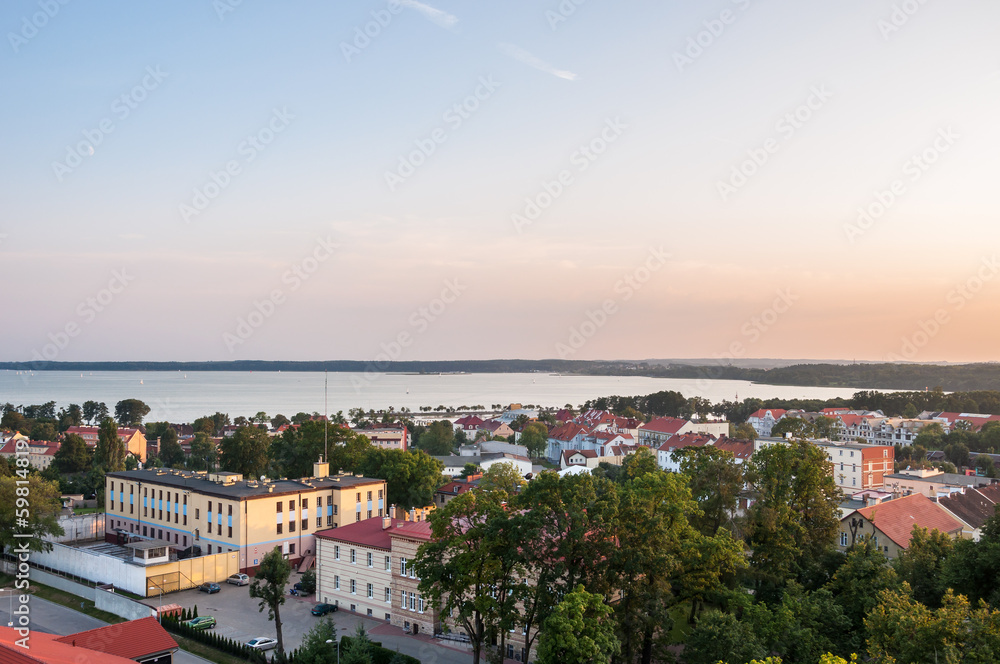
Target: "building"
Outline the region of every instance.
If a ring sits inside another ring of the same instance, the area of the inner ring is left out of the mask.
[[[532,464],[530,458],[508,453],[488,453],[475,456],[436,456],[432,458],[441,461],[444,466],[442,474],[448,477],[456,477],[461,475],[464,470],[466,464],[472,464],[478,467],[480,472],[487,472],[492,465],[499,463],[508,463],[515,467],[518,473],[523,476],[532,472]]]
[[[482,423],[476,433],[476,437],[484,437],[491,438],[498,437],[506,439],[515,436],[515,432],[507,423],[496,420],[490,420]]]
[[[434,505],[439,508],[442,507],[456,497],[478,486],[478,482],[482,477],[481,473],[463,478],[455,478],[454,480],[443,485],[436,490],[434,496]]]
[[[501,441],[486,440],[473,444],[460,446],[460,456],[479,456],[483,454],[498,453],[508,453],[525,457],[529,456],[528,450],[525,446]]]
[[[417,522],[394,523],[392,528],[388,532],[391,542],[392,602],[391,623],[413,634],[424,633],[431,636],[440,630],[440,618],[437,611],[421,594],[418,586],[420,579],[415,574],[412,563],[416,556],[419,546],[431,540],[431,526],[427,521]]]
[[[255,569],[265,554],[277,546],[293,561],[315,554],[315,531],[337,527],[385,515],[385,480],[342,474],[329,477],[327,463],[316,463],[313,477],[290,480],[245,479],[238,473],[150,469],[108,473],[106,477],[106,540],[116,541],[121,533],[135,539],[161,539],[177,550],[198,544],[206,554],[239,551],[239,568],[244,571]]]
[[[576,466],[593,467],[596,466],[596,461],[599,457],[597,452],[592,450],[564,450],[560,460],[560,469],[564,469],[570,466]],[[593,466],[587,462],[595,462]]]
[[[914,494],[905,497],[883,502],[876,505],[855,510],[841,519],[838,548],[842,551],[859,542],[869,540],[890,559],[898,557],[899,553],[907,549],[915,526],[932,531],[936,530],[955,538],[962,537],[963,525],[940,506],[921,494]]]
[[[897,497],[920,493],[933,500],[939,497],[968,488],[976,488],[998,483],[1000,481],[986,477],[972,476],[955,473],[946,473],[938,469],[928,468],[922,468],[914,469],[908,468],[898,473],[886,475],[884,489],[891,492]]]
[[[751,425],[759,437],[770,437],[774,425],[788,412],[784,409],[759,409],[748,417],[747,423]]]
[[[389,532],[393,527],[404,522],[387,515],[380,518],[371,518],[338,528],[324,530],[316,533],[317,559],[317,588],[316,595],[319,600],[362,615],[389,622],[391,618],[392,600],[391,543]]]
[[[713,437],[700,434],[683,434],[673,436],[666,442],[656,449],[657,462],[660,469],[672,472],[680,472],[680,460],[674,458],[674,452],[687,447],[700,447],[714,444],[715,440]]]
[[[22,637],[16,628],[4,626],[0,628],[0,662],[7,664],[60,664],[98,662],[102,664],[171,664],[173,655],[178,649],[178,645],[154,618],[148,617],[63,636],[53,635],[33,628],[26,641],[27,648],[20,644]]]
[[[396,449],[404,451],[408,449],[408,431],[406,425],[398,425],[396,426],[372,427],[364,429],[359,429],[357,432],[369,439],[374,446],[384,449]]]
[[[29,465],[40,470],[49,468],[59,447],[59,443],[44,441],[34,441],[21,437],[16,439],[12,438],[0,446],[0,456],[10,460],[18,456],[17,452],[21,449],[21,457],[27,457]]]
[[[144,434],[139,429],[118,427],[117,431],[119,439],[125,443],[126,450],[136,456],[141,462],[145,463],[147,456],[147,442]],[[68,428],[65,434],[75,434],[81,437],[90,449],[96,447],[100,431],[99,427],[89,426],[73,426]]]
[[[937,499],[938,504],[963,524],[963,537],[979,541],[981,534],[981,529],[988,519],[996,514],[997,506],[1000,501],[1000,485],[990,485],[977,488],[968,488]]]

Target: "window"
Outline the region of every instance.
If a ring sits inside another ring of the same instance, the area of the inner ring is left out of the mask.
[[[367,518],[370,519],[372,518],[373,512],[372,510],[367,510]]]
[[[340,560],[340,552],[339,545],[335,545],[334,548],[334,559],[336,560]]]
[[[367,493],[367,501],[371,501],[372,499],[372,493],[373,492],[369,491]]]
[[[335,504],[333,507],[333,513],[334,515],[338,515],[339,510],[339,506]]]
[[[327,518],[327,526],[332,526],[333,524],[333,515],[328,515]],[[319,516],[317,520],[318,522],[319,520]]]
[[[303,498],[302,501],[302,506],[303,510],[308,508],[309,499],[307,498]]]
[[[280,514],[283,510],[283,503],[279,501],[276,505],[276,512]]]
[[[195,511],[195,518],[196,520],[200,519],[200,508],[196,508]]]
[[[294,556],[295,552],[295,544],[290,542],[289,547],[289,554]]]
[[[317,516],[316,521],[316,527],[319,528],[322,526],[322,518],[321,516]]]
[[[373,554],[369,552],[368,554],[367,552],[367,565],[369,568],[373,567]]]
[[[391,602],[391,591],[389,587],[384,588],[384,600],[387,604]]]
[[[283,526],[281,523],[277,523],[279,524],[276,524],[276,534],[282,534],[283,530]]]
[[[405,610],[407,607],[406,599],[406,595],[405,591],[400,591],[400,602],[401,608]]]
[[[233,531],[232,526],[229,526],[228,529],[228,538],[230,538],[230,540],[233,536]]]
[[[385,570],[389,571],[391,568],[391,560],[390,556],[385,556],[384,565],[385,563]]]
[[[361,502],[361,494],[362,493],[358,492],[356,494],[356,502],[359,503]]]
[[[308,519],[302,519],[301,522],[301,530],[303,531],[307,530],[308,526]]]
[[[356,564],[356,550],[352,548],[350,551],[350,560],[351,564]]]
[[[402,576],[406,576],[406,572],[407,560],[405,557],[401,557],[400,560],[400,575]]]
[[[359,512],[357,513],[356,514],[356,522],[360,522],[361,520],[361,513]]]
[[[840,535],[840,545],[846,547],[848,544],[848,536],[846,532],[841,532]]]
[[[381,499],[383,498],[383,491],[381,488],[378,492],[378,498]]]
[[[290,520],[288,526],[289,524],[289,531],[290,533],[295,531],[296,524],[295,520]]]
[[[373,584],[369,583],[367,585],[367,596],[368,598],[372,598],[374,597]]]
[[[213,531],[212,532],[213,525],[211,521],[210,520],[207,525],[207,531],[210,535]]]
[[[295,502],[294,500],[290,500],[288,504],[289,513],[295,511]]]
[[[228,508],[228,516],[232,516],[233,512],[232,505],[229,505]]]
[[[418,607],[417,609],[419,613],[423,613],[424,611],[424,602],[422,597],[418,597]]]
[[[340,585],[339,576],[335,574],[334,579],[334,589],[336,590],[340,590]]]
[[[355,579],[351,579],[350,584],[350,590],[351,594],[356,594],[356,581]]]

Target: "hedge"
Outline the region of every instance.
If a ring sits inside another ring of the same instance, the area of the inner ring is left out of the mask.
[[[371,641],[371,646],[372,664],[389,664],[394,657],[399,656],[405,664],[422,664],[419,659],[382,647],[380,642]],[[346,650],[350,648],[352,641],[357,637],[341,636],[341,650]]]

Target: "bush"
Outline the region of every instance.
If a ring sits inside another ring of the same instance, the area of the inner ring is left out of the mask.
[[[411,656],[405,655],[381,646],[381,642],[370,641],[371,646],[372,664],[390,664],[396,657],[396,663],[402,662],[404,664],[421,664],[420,660]],[[352,641],[354,637],[342,636],[340,646],[342,651],[349,649]]]

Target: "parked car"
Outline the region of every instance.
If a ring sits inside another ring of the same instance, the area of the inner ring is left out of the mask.
[[[239,586],[249,585],[250,581],[248,575],[241,573],[231,575],[227,580],[227,583]]]
[[[336,605],[324,603],[321,603],[314,606],[311,611],[312,615],[318,616],[322,616],[327,614],[331,612],[335,612],[339,609]]]
[[[199,586],[199,591],[204,592],[211,594],[220,592],[221,588],[217,583],[205,583]]]
[[[183,623],[192,628],[197,630],[201,630],[213,628],[216,626],[216,619],[212,616],[200,616],[186,621]]]
[[[253,649],[262,650],[267,650],[275,648],[277,644],[277,639],[266,637],[257,637],[247,642],[246,646]]]
[[[296,582],[291,590],[291,594],[298,596],[308,596],[311,592],[304,590],[302,582]]]

